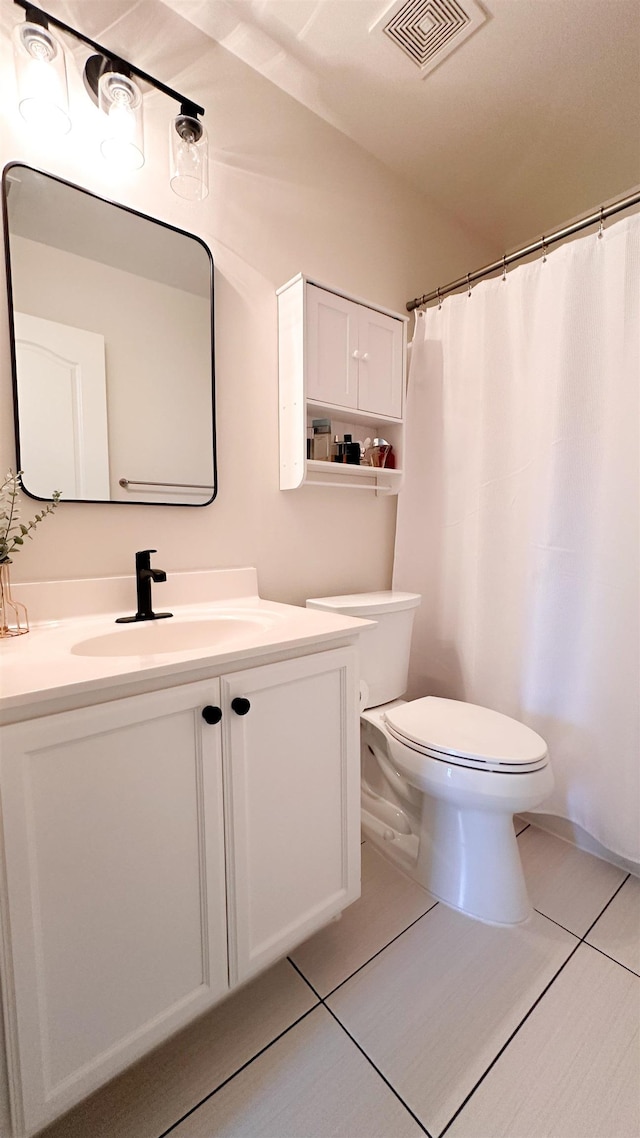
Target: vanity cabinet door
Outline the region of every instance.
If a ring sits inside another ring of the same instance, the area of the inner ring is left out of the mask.
[[[356,649],[344,648],[239,672],[222,679],[227,837],[230,971],[232,985],[249,977],[294,947],[360,895],[359,719],[356,680]]]
[[[7,893],[2,914],[5,970],[5,1015],[16,1134],[33,1133],[217,1000],[228,989],[220,727],[206,724],[201,713],[206,705],[219,705],[219,681],[215,679],[39,719],[2,729],[0,771]]]

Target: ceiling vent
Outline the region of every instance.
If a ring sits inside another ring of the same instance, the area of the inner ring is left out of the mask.
[[[370,32],[381,28],[384,32],[418,67],[423,77],[438,66],[446,57],[455,50],[488,18],[476,0],[464,0],[464,6],[456,0],[405,0],[400,6],[396,3],[370,28]]]

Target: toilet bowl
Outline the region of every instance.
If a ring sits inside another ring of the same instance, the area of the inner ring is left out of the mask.
[[[362,825],[365,836],[440,901],[476,919],[492,924],[513,925],[527,919],[531,912],[513,824],[513,815],[539,806],[554,787],[545,741],[532,729],[505,715],[478,705],[430,696],[408,702],[398,697],[406,690],[412,619],[420,598],[415,594],[388,592],[309,600],[307,606],[367,617],[379,623],[361,637],[361,672]]]

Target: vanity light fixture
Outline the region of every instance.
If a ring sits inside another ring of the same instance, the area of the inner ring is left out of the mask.
[[[141,81],[150,85],[180,104],[180,114],[172,120],[170,138],[170,184],[175,193],[191,201],[203,200],[208,194],[208,148],[206,131],[199,119],[204,113],[204,109],[68,25],[31,4],[28,0],[14,0],[26,13],[26,21],[15,28],[13,34],[20,112],[27,122],[40,122],[47,130],[56,129],[62,134],[70,129],[64,50],[60,42],[49,29],[50,24],[92,48],[97,53],[88,57],[84,69],[84,81],[86,89],[103,114],[104,135],[101,141],[101,153],[110,163],[122,169],[139,169],[144,163],[143,117]]]

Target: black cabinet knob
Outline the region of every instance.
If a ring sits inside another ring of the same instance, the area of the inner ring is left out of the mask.
[[[202,716],[207,723],[211,725],[219,723],[222,718],[222,711],[219,707],[208,705],[203,708],[202,712]]]
[[[231,707],[235,713],[242,716],[247,714],[250,709],[250,702],[247,698],[241,697],[235,697],[231,702]]]

